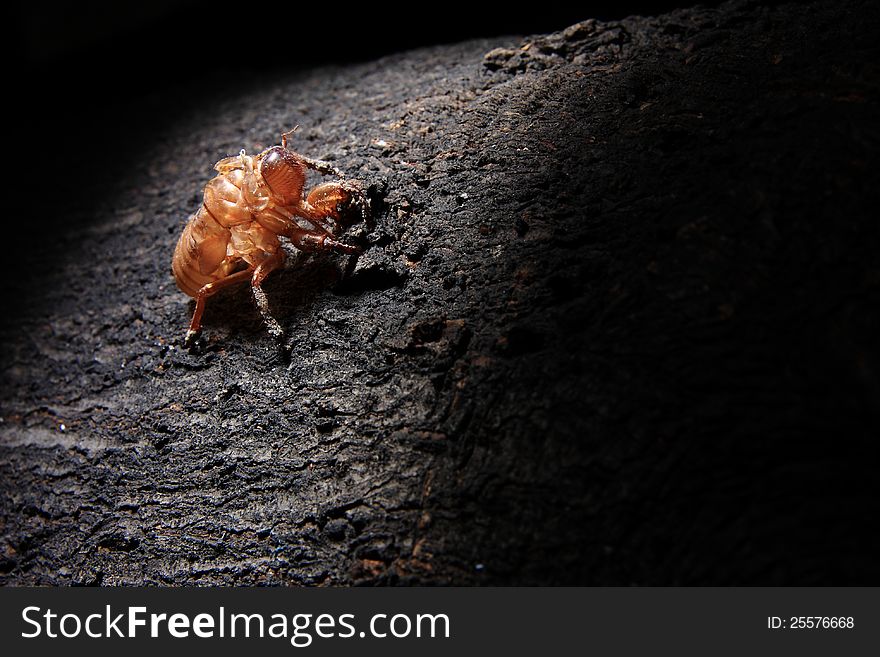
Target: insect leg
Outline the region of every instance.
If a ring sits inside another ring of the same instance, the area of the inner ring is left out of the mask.
[[[323,215],[314,208],[306,206],[304,214],[308,213],[309,217],[300,215],[300,220],[304,220],[310,226],[303,226],[302,221],[294,222],[298,225],[298,229],[308,233],[321,234],[333,237],[334,233],[335,223],[332,216],[327,215]]]
[[[205,307],[206,299],[222,289],[229,286],[245,281],[251,277],[252,270],[248,269],[231,274],[224,278],[214,281],[203,286],[198,292],[196,296],[196,305],[191,322],[190,326],[185,338],[185,345],[189,347],[200,331],[202,317]]]
[[[352,181],[330,182],[319,184],[310,191],[304,205],[307,210],[331,218],[336,221],[342,221],[346,224],[354,223],[356,219],[364,220],[368,219],[370,212],[369,203],[360,184]]]
[[[324,250],[332,250],[347,254],[356,254],[362,252],[359,247],[353,246],[337,241],[321,230],[309,231],[298,226],[292,226],[285,234],[295,247],[306,252],[316,252]]]
[[[278,339],[283,338],[283,330],[277,320],[272,316],[270,311],[267,297],[261,286],[263,281],[269,273],[280,267],[283,263],[285,258],[285,253],[280,248],[277,252],[269,256],[260,263],[254,270],[251,280],[252,292],[257,306],[269,333],[274,337]]]
[[[300,155],[303,163],[308,167],[324,175],[333,175],[343,179],[345,174],[331,164],[325,161],[310,158]]]

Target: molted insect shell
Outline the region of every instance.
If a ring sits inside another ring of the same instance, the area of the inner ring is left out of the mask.
[[[204,205],[212,217],[225,226],[230,226],[250,221],[252,217],[248,207],[240,202],[241,198],[241,190],[239,186],[243,176],[241,170],[236,170],[224,177],[216,177],[209,182],[204,191]]]
[[[323,210],[336,214],[339,206],[348,203],[351,197],[350,193],[342,188],[339,183],[324,183],[315,187],[310,193],[307,200],[309,204],[319,207]]]

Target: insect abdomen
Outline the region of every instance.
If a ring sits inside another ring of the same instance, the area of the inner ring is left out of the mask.
[[[202,286],[218,278],[218,271],[226,257],[230,231],[218,224],[202,205],[197,213],[190,218],[177,243],[172,261],[172,269],[179,289],[193,298]]]
[[[243,170],[236,169],[215,177],[206,185],[201,207],[189,220],[177,243],[172,261],[172,269],[179,289],[193,298],[205,284],[223,278],[236,263],[227,257],[231,233],[229,228],[253,221],[252,209],[242,196]]]

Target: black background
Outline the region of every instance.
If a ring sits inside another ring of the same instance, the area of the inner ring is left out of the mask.
[[[148,133],[157,123],[171,120],[188,106],[209,104],[214,97],[235,91],[280,71],[318,65],[365,61],[403,50],[482,37],[552,32],[590,17],[608,20],[635,14],[650,15],[693,4],[671,0],[597,0],[580,3],[478,3],[461,0],[437,3],[317,3],[160,0],[147,3],[71,2],[33,2],[20,4],[13,12],[15,108],[21,112],[10,137],[21,139],[24,150],[50,141],[54,148],[90,150],[119,148]]]

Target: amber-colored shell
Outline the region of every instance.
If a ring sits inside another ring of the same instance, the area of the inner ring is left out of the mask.
[[[305,182],[305,167],[302,161],[292,152],[282,147],[273,147],[264,154],[260,161],[260,175],[275,195],[285,199],[300,199]]]
[[[225,157],[214,166],[218,174],[206,184],[201,206],[189,219],[177,243],[172,261],[172,271],[180,290],[197,300],[186,341],[198,334],[206,298],[225,287],[250,280],[258,307],[271,331],[280,334],[281,329],[271,316],[260,286],[265,277],[284,263],[284,255],[279,236],[286,237],[295,248],[306,251],[331,250],[348,254],[358,252],[356,247],[339,242],[336,238],[345,227],[339,220],[349,206],[355,205],[362,211],[369,206],[359,187],[345,181],[318,185],[305,200],[303,191],[307,167],[324,174],[342,175],[327,163],[306,158],[286,148],[287,132],[282,139],[283,145],[271,147],[253,158],[242,151],[238,157]]]
[[[230,231],[219,224],[211,215],[203,205],[196,214],[191,217],[178,241],[172,261],[172,269],[179,288],[189,296],[195,297],[199,289],[216,278],[223,261],[226,257]]]
[[[324,183],[316,186],[308,195],[307,202],[311,205],[332,216],[338,218],[338,211],[343,205],[349,201],[351,193],[341,187],[339,183]]]
[[[222,172],[213,178],[205,187],[202,204],[196,213],[191,216],[177,243],[172,261],[172,270],[179,288],[189,296],[195,297],[200,289],[207,284],[227,276],[236,269],[247,254],[238,252],[233,247],[233,231],[237,235],[252,232],[254,221],[253,204],[242,190],[253,186],[251,179],[255,176],[248,169],[253,169],[253,159],[243,155],[238,158],[228,158],[220,162],[216,168]],[[278,244],[276,239],[265,244],[265,249],[277,250]]]

